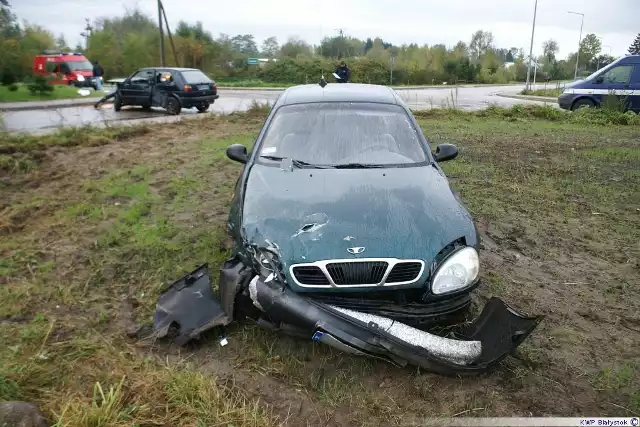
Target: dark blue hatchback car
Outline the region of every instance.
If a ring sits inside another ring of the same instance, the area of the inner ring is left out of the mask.
[[[558,102],[561,108],[571,110],[588,107],[598,107],[602,105],[607,96],[615,96],[624,107],[624,109],[640,113],[640,55],[629,55],[622,57],[605,67],[597,71],[586,78],[570,84],[559,97]]]

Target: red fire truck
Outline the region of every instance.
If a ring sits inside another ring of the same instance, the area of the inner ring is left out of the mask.
[[[81,53],[64,53],[56,51],[44,51],[42,55],[37,55],[34,59],[34,74],[50,77],[52,84],[69,85],[80,87],[95,87],[93,76],[93,66],[89,60]]]

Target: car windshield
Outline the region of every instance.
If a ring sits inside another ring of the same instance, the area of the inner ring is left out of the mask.
[[[68,67],[70,71],[89,71],[93,69],[93,68],[92,64],[88,61],[72,61],[68,62],[63,63],[68,66]]]
[[[198,70],[190,70],[188,71],[182,71],[182,75],[184,79],[187,84],[202,83],[209,83],[213,81],[202,72]]]
[[[283,106],[275,114],[261,144],[260,155],[273,160],[280,158],[288,158],[317,165],[364,167],[378,165],[394,165],[423,163],[428,159],[418,134],[405,110],[399,105],[367,103],[329,102],[331,103],[313,103]]]
[[[594,72],[585,78],[584,80],[592,80],[593,78],[606,72],[610,69],[618,64],[618,61],[613,61],[615,62],[611,63],[604,67]]]

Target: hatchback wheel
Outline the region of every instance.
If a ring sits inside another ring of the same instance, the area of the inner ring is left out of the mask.
[[[122,100],[119,94],[116,94],[114,100],[114,109],[117,113],[118,112],[121,110],[122,104]]]
[[[199,112],[202,113],[206,112],[208,109],[210,105],[207,101],[196,107]]]
[[[179,102],[176,98],[169,98],[166,109],[169,115],[179,115],[181,111],[181,106]]]

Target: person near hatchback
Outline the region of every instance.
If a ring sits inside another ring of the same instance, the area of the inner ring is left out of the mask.
[[[346,83],[350,81],[350,74],[351,74],[350,70],[346,64],[345,61],[341,61],[336,69],[335,73],[339,78],[338,83]]]
[[[104,71],[103,67],[98,63],[100,62],[96,60],[93,65],[93,77],[95,84],[95,89],[100,91],[103,90],[102,81],[102,76],[104,75]]]

